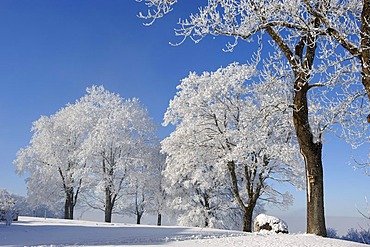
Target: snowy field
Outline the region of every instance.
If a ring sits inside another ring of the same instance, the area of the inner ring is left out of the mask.
[[[0,246],[117,246],[143,246],[147,247],[154,246],[195,247],[218,247],[249,246],[253,247],[257,246],[266,247],[287,246],[338,247],[361,246],[369,246],[352,242],[323,238],[311,235],[301,234],[256,234],[252,233],[248,234],[234,231],[228,231],[196,228],[156,226],[133,225],[118,223],[111,223],[113,224],[84,221],[70,221],[58,219],[48,219],[28,217],[20,217],[18,222],[14,222],[11,226],[0,224]]]

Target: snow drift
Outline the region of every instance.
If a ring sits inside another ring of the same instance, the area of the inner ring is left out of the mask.
[[[162,246],[195,247],[242,246],[249,247],[267,246],[271,247],[284,246],[308,246],[335,247],[368,246],[356,243],[325,238],[304,234],[288,234],[244,233],[236,231],[170,226],[163,227],[151,226],[92,222],[84,221],[53,219],[48,219],[28,217],[19,217],[19,221],[13,223],[10,227],[4,224],[0,225],[0,245],[3,246],[49,246],[53,245],[62,246],[121,246]]]

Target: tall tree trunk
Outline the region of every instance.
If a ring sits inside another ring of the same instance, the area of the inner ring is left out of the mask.
[[[105,207],[105,222],[110,223],[111,223],[112,217],[113,205],[112,194],[109,187],[107,187],[106,190]]]
[[[69,213],[70,219],[74,219],[74,203],[72,202],[69,208]],[[73,199],[73,194],[72,197]]]
[[[114,169],[108,163],[108,167],[107,165],[104,159],[103,159],[102,163],[103,173],[105,177],[105,206],[104,210],[105,216],[105,222],[110,223],[111,223],[113,209],[116,197],[116,195],[113,195],[112,189],[113,183],[113,179]],[[112,164],[115,162],[113,161],[110,163]]]
[[[319,137],[315,140],[310,127],[308,116],[307,93],[309,89],[308,84],[302,79],[298,78],[297,80],[302,80],[295,83],[301,87],[295,90],[294,104],[295,108],[293,114],[294,125],[301,151],[304,158],[306,171],[306,177],[307,209],[307,233],[323,236],[327,235],[326,231],[324,209],[324,195],[323,176],[322,153],[322,144]]]
[[[61,168],[59,166],[58,170],[61,177],[63,183],[63,187],[65,195],[64,215],[64,219],[73,219],[73,212],[75,204],[74,197],[74,188],[69,186],[70,183],[66,182],[66,177],[63,172]],[[72,183],[70,184],[73,184],[73,179],[71,178]],[[71,163],[69,163],[69,166],[71,166]]]
[[[73,188],[67,188],[65,192],[66,199],[65,200],[64,215],[64,219],[73,219],[74,205],[74,199]]]
[[[295,77],[294,88],[295,95],[293,100],[294,106],[293,117],[294,125],[301,152],[305,160],[306,178],[307,185],[306,189],[307,195],[307,233],[323,236],[327,236],[325,223],[324,200],[323,172],[322,157],[322,144],[319,139],[315,141],[309,124],[308,115],[308,109],[307,94],[310,88],[309,83],[310,74],[312,70],[317,44],[317,37],[311,33],[306,33],[301,36],[299,42],[296,44],[294,54],[281,36],[271,27],[267,27],[267,31],[271,37],[282,50],[291,66]],[[314,27],[318,28],[321,24],[319,15],[312,19]],[[322,8],[321,5],[317,7]]]
[[[253,214],[254,207],[246,207],[243,216],[243,231],[248,232],[252,232]]]
[[[366,90],[369,100],[370,98],[370,0],[364,0],[363,2],[363,6],[361,20],[361,46],[362,50],[361,50],[362,78],[362,83],[364,86]]]
[[[324,190],[323,177],[322,154],[322,143],[315,143],[311,148],[301,152],[304,154],[306,165],[306,182],[307,190],[306,188],[307,198],[307,232],[316,234],[322,236],[326,236],[325,218],[324,213]]]
[[[69,199],[67,195],[65,202],[64,211],[64,219],[70,219],[70,215],[68,214],[70,213],[69,208]]]
[[[161,213],[158,213],[157,216],[157,226],[161,226],[162,218],[162,217]]]
[[[141,222],[142,214],[138,213],[136,219],[136,224],[141,224]]]
[[[210,219],[209,221],[210,215],[210,206],[208,196],[206,192],[204,194],[203,192],[204,208],[205,209],[204,216],[205,218],[204,227],[209,227],[210,225]]]

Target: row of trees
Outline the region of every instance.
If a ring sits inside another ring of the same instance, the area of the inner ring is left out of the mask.
[[[147,195],[155,195],[160,186],[156,177],[160,176],[159,166],[161,165],[158,142],[154,137],[155,125],[137,99],[123,100],[119,95],[106,91],[102,86],[87,88],[87,94],[73,104],[68,105],[49,117],[44,116],[34,122],[32,127],[33,135],[29,145],[25,148],[20,150],[14,163],[19,173],[28,173],[29,177],[27,181],[29,197],[34,200],[34,204],[46,204],[58,210],[64,200],[64,219],[73,219],[75,207],[81,196],[84,203],[94,208],[103,210],[105,214],[105,222],[111,222],[113,211],[122,212],[125,207],[134,208],[139,224],[145,203],[149,201],[155,204],[156,200],[148,200]]]
[[[64,202],[64,218],[73,220],[76,203],[105,211],[105,222],[111,222],[113,213],[136,215],[138,225],[144,212],[157,213],[159,226],[164,208],[178,217],[178,224],[205,227],[251,230],[253,213],[262,211],[265,202],[287,206],[293,201],[290,194],[277,191],[270,181],[290,183],[302,187],[303,169],[289,113],[291,109],[287,104],[292,95],[289,91],[276,97],[268,96],[280,88],[275,85],[288,86],[288,81],[266,71],[260,73],[258,78],[263,78],[264,83],[255,83],[251,80],[256,77],[256,63],[249,65],[240,65],[235,63],[211,73],[199,75],[192,73],[178,86],[179,91],[171,102],[165,115],[165,125],[171,123],[177,125],[176,130],[160,144],[154,137],[155,126],[145,110],[136,99],[124,100],[118,95],[106,91],[102,86],[89,88],[85,96],[48,117],[43,116],[33,123],[33,135],[28,147],[20,150],[14,163],[20,173],[28,172],[29,176],[27,181],[29,198],[33,205],[46,205],[58,212]]]
[[[368,101],[362,97],[370,96],[370,0],[340,1],[316,0],[275,0],[271,1],[249,0],[208,0],[203,6],[199,6],[197,13],[190,15],[188,19],[179,21],[179,26],[176,30],[176,35],[184,37],[181,43],[188,38],[198,42],[208,35],[218,36],[222,35],[231,37],[235,40],[227,45],[227,50],[232,51],[241,39],[251,43],[257,36],[263,37],[265,47],[271,45],[278,55],[274,57],[284,62],[279,65],[289,71],[290,79],[289,89],[293,94],[289,103],[292,107],[291,115],[300,150],[305,162],[307,201],[307,232],[319,235],[326,236],[324,210],[323,169],[322,158],[323,136],[324,131],[332,129],[348,140],[352,137],[359,139],[364,132],[366,115],[370,112],[367,108],[364,112],[357,111],[356,107],[362,108]],[[149,24],[173,10],[174,5],[181,1],[173,0],[135,0],[147,4],[148,13],[138,15],[148,20]],[[264,59],[270,59],[271,53],[265,52]],[[281,87],[281,92],[287,88]],[[320,117],[314,117],[318,113]],[[336,127],[340,125],[345,128]],[[355,120],[359,118],[363,121]]]
[[[34,133],[28,147],[19,151],[15,163],[19,172],[29,172],[28,187],[29,197],[36,205],[45,204],[58,210],[64,201],[64,218],[73,219],[74,209],[78,200],[91,207],[105,211],[105,222],[111,222],[113,213],[136,215],[138,225],[144,212],[157,213],[159,226],[164,207],[177,215],[180,224],[193,226],[252,230],[253,213],[262,212],[265,202],[286,207],[293,201],[290,193],[277,191],[276,183],[288,182],[300,188],[304,186],[304,168],[291,116],[294,109],[290,104],[295,92],[290,89],[290,74],[276,58],[265,62],[263,71],[257,69],[259,59],[248,65],[231,64],[214,72],[191,73],[179,84],[177,95],[171,101],[164,118],[164,125],[175,124],[176,130],[159,144],[154,137],[155,126],[137,99],[124,100],[118,95],[108,92],[102,87],[87,88],[87,94],[74,104],[69,104],[50,117],[42,117],[33,124]],[[309,101],[314,105],[312,122],[319,122],[317,136],[321,136],[326,129],[338,122],[345,122],[349,126],[356,124],[354,117],[348,118],[348,114],[362,113],[361,99],[349,97],[347,92],[341,91],[345,97],[334,100],[310,97]],[[349,138],[360,133],[351,128],[350,132],[343,131],[343,136]],[[325,111],[330,105],[331,111]]]
[[[64,219],[73,219],[77,202],[95,209],[105,210],[105,222],[111,222],[113,213],[136,215],[138,225],[144,212],[157,213],[160,226],[163,206],[177,215],[179,224],[204,227],[251,230],[253,213],[263,211],[263,201],[288,207],[292,200],[291,194],[278,192],[269,181],[286,182],[302,187],[303,168],[289,115],[290,109],[287,104],[292,95],[288,90],[278,98],[268,96],[280,88],[271,82],[287,86],[287,81],[265,71],[259,75],[264,83],[253,83],[251,79],[256,76],[256,63],[247,66],[236,63],[212,73],[205,73],[199,76],[193,73],[183,80],[165,115],[165,125],[171,123],[177,125],[176,130],[159,145],[154,136],[155,126],[137,99],[124,100],[118,95],[106,91],[102,86],[89,88],[85,96],[48,117],[43,116],[33,124],[33,135],[28,147],[20,150],[14,163],[20,173],[29,172],[28,185],[29,198],[34,205],[47,205],[58,212],[64,201]],[[160,153],[160,148],[167,157]]]

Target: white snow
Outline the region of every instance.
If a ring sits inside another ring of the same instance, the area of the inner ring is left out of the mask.
[[[255,219],[255,224],[257,223],[259,227],[263,226],[267,224],[272,227],[271,231],[276,232],[288,232],[288,225],[282,220],[276,217],[264,214],[259,214]]]
[[[330,239],[306,234],[287,234],[245,233],[234,231],[196,228],[165,226],[134,225],[118,223],[102,223],[85,221],[37,218],[29,217],[19,217],[19,221],[13,223],[10,227],[0,223],[0,246],[7,246],[103,246],[143,246],[147,247],[154,246],[195,247],[231,247],[235,246],[242,247],[247,247],[270,246],[268,247],[293,246],[347,247],[354,246],[368,246],[361,244],[339,240]]]

